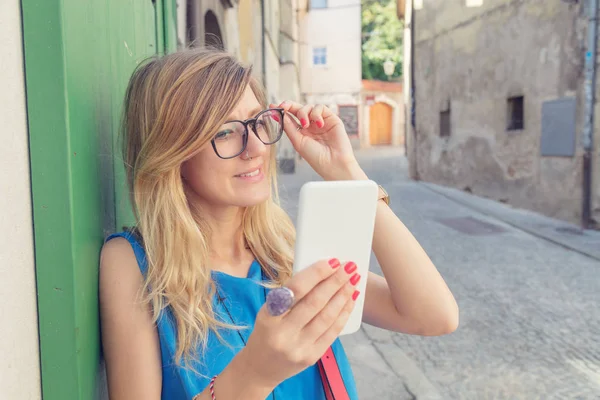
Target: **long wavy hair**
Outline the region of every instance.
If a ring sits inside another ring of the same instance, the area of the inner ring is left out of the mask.
[[[191,158],[210,141],[241,99],[246,87],[250,85],[259,102],[267,107],[264,91],[252,75],[251,67],[243,65],[232,56],[222,51],[209,49],[191,49],[148,60],[141,64],[132,75],[126,92],[122,130],[124,159],[131,199],[136,217],[136,228],[146,252],[148,271],[142,296],[151,305],[155,323],[166,308],[170,308],[176,326],[177,336],[176,362],[188,365],[206,348],[208,335],[211,330],[220,338],[219,328],[237,329],[217,319],[212,306],[215,288],[209,263],[209,248],[211,229],[205,221],[201,212],[188,201],[186,185],[181,176],[182,164]],[[272,196],[266,202],[244,209],[242,227],[246,242],[273,285],[280,285],[291,276],[295,235],[294,227],[290,219],[280,206],[277,188],[275,152],[272,148],[267,177],[271,185]]]

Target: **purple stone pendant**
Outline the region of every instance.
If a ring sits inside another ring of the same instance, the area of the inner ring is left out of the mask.
[[[267,309],[270,315],[275,316],[281,315],[287,311],[292,307],[294,300],[294,296],[293,291],[286,287],[272,289],[268,294],[266,300]]]

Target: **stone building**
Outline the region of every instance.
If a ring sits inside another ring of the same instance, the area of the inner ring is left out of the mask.
[[[598,1],[498,0],[398,0],[399,16],[405,19],[405,90],[407,105],[407,145],[411,174],[414,178],[455,187],[516,206],[534,210],[550,216],[591,227],[600,219],[600,179],[598,154],[600,128],[597,122],[586,141],[586,120],[599,106],[592,102],[586,113],[586,53],[594,61],[597,41],[588,46],[588,30],[594,28],[589,22],[590,5]],[[589,78],[595,72],[589,67]],[[592,167],[583,162],[587,157]],[[589,94],[599,92],[597,86]]]

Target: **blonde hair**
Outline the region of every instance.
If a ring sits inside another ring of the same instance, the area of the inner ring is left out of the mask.
[[[143,240],[148,266],[143,298],[151,304],[155,322],[167,306],[172,311],[177,333],[176,362],[188,365],[206,348],[209,331],[213,331],[220,338],[218,328],[234,328],[216,318],[212,305],[215,289],[208,260],[211,231],[200,212],[189,203],[181,173],[182,164],[193,156],[210,141],[241,99],[246,87],[250,85],[259,102],[266,107],[264,91],[251,75],[251,67],[244,66],[227,53],[209,49],[189,49],[149,60],[138,67],[131,77],[126,93],[123,123],[123,150],[128,182],[137,222],[136,230]],[[295,233],[291,220],[278,204],[275,152],[273,148],[268,176],[273,195],[267,202],[244,209],[242,227],[247,243],[273,285],[281,285],[291,274]]]

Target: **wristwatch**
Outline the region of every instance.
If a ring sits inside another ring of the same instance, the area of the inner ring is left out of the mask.
[[[387,206],[388,204],[389,206],[390,200],[389,196],[386,190],[380,185],[378,185],[379,189],[378,201],[379,200],[383,200]]]

